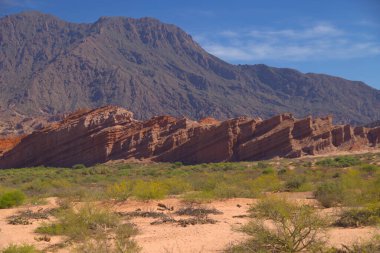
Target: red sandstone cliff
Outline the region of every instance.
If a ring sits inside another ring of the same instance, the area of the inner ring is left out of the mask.
[[[297,157],[339,150],[350,150],[358,148],[374,148],[380,146],[380,127],[375,128],[353,127],[346,125],[333,125],[331,117],[313,119],[309,117],[301,120],[296,119],[290,114],[284,114],[265,120],[242,117],[220,122],[211,118],[207,118],[198,122],[183,118],[176,118],[168,116],[159,116],[146,121],[139,121],[132,118],[132,113],[122,108],[111,106],[106,106],[95,110],[81,111],[71,114],[59,123],[54,123],[23,138],[20,143],[2,155],[0,159],[0,168],[20,167],[41,165],[52,166],[70,166],[80,163],[88,165],[119,159],[141,159],[166,162],[181,161],[185,163],[197,163],[231,161],[258,160],[276,157]]]
[[[22,138],[22,136],[9,136],[5,138],[0,138],[0,156],[4,153],[16,146],[21,140]]]

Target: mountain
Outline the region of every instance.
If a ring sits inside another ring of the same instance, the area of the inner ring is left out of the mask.
[[[372,122],[366,125],[365,126],[365,127],[372,128],[376,127],[380,127],[380,120],[378,121]]]
[[[380,91],[372,88],[364,83],[321,74],[304,74],[292,69],[275,68],[264,65],[231,65],[206,52],[186,33],[178,27],[150,18],[137,19],[118,17],[103,17],[91,24],[80,24],[65,22],[53,16],[36,12],[26,12],[18,14],[2,17],[0,23],[0,116],[4,124],[16,125],[25,118],[55,115],[73,111],[79,108],[94,108],[108,104],[122,106],[133,112],[138,119],[146,119],[156,115],[168,114],[175,116],[184,116],[197,119],[207,116],[223,119],[244,115],[267,118],[283,112],[291,112],[298,117],[310,115],[318,116],[332,114],[338,123],[364,124],[380,119]]]
[[[276,157],[284,157],[291,158],[339,151],[374,150],[380,146],[380,127],[375,128],[353,127],[349,125],[332,125],[332,117],[296,119],[290,114],[283,114],[264,120],[246,117],[235,118],[220,122],[209,118],[199,121],[195,121],[184,118],[177,118],[169,116],[157,116],[145,121],[140,121],[133,118],[133,114],[126,109],[113,106],[108,106],[92,110],[82,110],[67,116],[60,122],[52,124],[20,139],[11,139],[0,141],[0,168],[12,168],[38,166],[43,165],[47,166],[68,167],[78,164],[92,165],[109,161],[118,160],[134,161],[138,160],[160,162],[183,162],[188,164],[233,161],[247,161],[269,159]]]

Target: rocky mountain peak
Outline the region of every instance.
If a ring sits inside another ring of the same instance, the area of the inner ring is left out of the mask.
[[[151,18],[143,18],[103,17],[91,24],[79,24],[66,22],[50,15],[34,12],[27,12],[0,18],[0,117],[2,121],[0,125],[17,125],[26,118],[35,117],[48,117],[58,114],[63,114],[82,108],[95,108],[111,104],[129,108],[138,119],[147,119],[157,115],[169,114],[178,117],[184,116],[195,119],[213,117],[220,120],[243,115],[266,118],[288,111],[299,117],[310,115],[323,116],[331,113],[337,122],[344,123],[363,124],[380,119],[380,91],[363,84],[331,76],[314,74],[304,74],[295,70],[269,67],[264,65],[231,65],[206,52],[194,41],[190,35],[174,25],[166,24]]]

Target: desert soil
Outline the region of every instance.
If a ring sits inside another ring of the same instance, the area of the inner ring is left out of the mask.
[[[235,229],[249,220],[245,217],[233,217],[236,216],[246,215],[249,206],[256,201],[252,199],[237,198],[220,201],[215,201],[202,205],[211,208],[215,208],[224,214],[209,215],[209,218],[217,220],[217,224],[190,225],[183,227],[177,224],[170,224],[151,225],[150,223],[156,219],[139,217],[130,219],[132,223],[136,224],[139,230],[139,234],[135,239],[142,248],[142,253],[163,253],[174,252],[179,253],[220,252],[229,245],[243,240],[247,237]],[[45,249],[54,244],[61,242],[64,238],[56,237],[52,237],[50,242],[40,241],[35,240],[41,235],[33,233],[34,229],[43,221],[35,221],[29,225],[12,225],[7,223],[7,217],[15,214],[21,210],[25,210],[30,209],[34,211],[55,207],[55,199],[50,198],[48,205],[32,206],[26,206],[17,208],[0,210],[0,249],[12,243],[22,243],[35,244],[38,248]],[[367,240],[375,234],[380,234],[380,229],[373,227],[364,227],[360,228],[349,229],[341,228],[331,228],[328,232],[328,240],[330,245],[339,246],[343,244],[348,245],[355,242]],[[134,211],[138,209],[142,211],[157,211],[158,207],[158,203],[164,204],[168,207],[174,207],[174,212],[185,205],[178,199],[170,198],[165,200],[144,202],[138,201],[128,201],[112,206],[116,211],[123,212],[127,212]],[[288,198],[305,203],[312,204],[318,204],[306,193],[293,193],[291,194],[285,194]],[[332,209],[324,209],[320,211],[330,215],[336,211]],[[169,214],[174,218],[180,218],[169,211],[163,211]],[[70,252],[70,249],[61,249],[57,252]]]

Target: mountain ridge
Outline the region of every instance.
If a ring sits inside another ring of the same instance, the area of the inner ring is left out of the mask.
[[[76,164],[83,164],[90,166],[99,163],[120,160],[131,162],[141,161],[148,162],[182,162],[188,164],[219,162],[252,161],[270,159],[277,157],[294,158],[309,155],[327,154],[336,152],[373,151],[378,151],[380,143],[380,128],[351,127],[350,125],[333,125],[331,117],[315,118],[309,117],[301,119],[294,118],[292,114],[281,114],[268,119],[241,117],[220,121],[210,118],[197,121],[169,116],[157,116],[144,121],[134,119],[132,113],[126,109],[114,106],[106,106],[91,110],[81,110],[66,116],[62,121],[50,124],[46,127],[21,138],[0,139],[0,169],[39,166],[71,167]]]
[[[267,118],[283,112],[291,112],[300,117],[311,115],[317,116],[333,114],[339,123],[363,124],[380,119],[380,91],[358,81],[349,81],[342,78],[322,74],[304,73],[292,69],[270,67],[262,64],[250,65],[232,65],[206,52],[191,36],[175,25],[165,24],[154,18],[101,17],[94,23],[73,23],[64,21],[51,15],[33,11],[10,15],[0,18],[0,74],[0,87],[3,92],[0,96],[0,117],[10,122],[27,117],[48,116],[70,112],[80,108],[94,108],[108,104],[122,106],[134,112],[137,119],[145,119],[162,114],[169,114],[175,116],[185,116],[196,119],[209,116],[222,119],[245,115]]]

